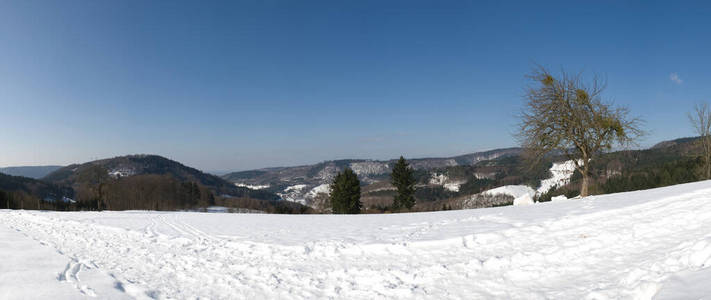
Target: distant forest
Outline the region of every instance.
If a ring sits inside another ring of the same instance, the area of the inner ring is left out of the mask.
[[[57,170],[40,180],[24,177],[0,174],[0,208],[15,209],[34,209],[68,211],[77,210],[203,210],[210,206],[218,205],[274,213],[305,213],[309,211],[307,207],[299,204],[282,201],[274,194],[237,187],[213,175],[209,175],[158,156],[129,156],[70,166]],[[139,170],[142,174],[132,174],[128,177],[110,173],[108,168],[117,168]]]

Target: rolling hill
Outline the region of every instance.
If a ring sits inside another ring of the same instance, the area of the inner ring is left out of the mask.
[[[0,172],[9,175],[26,177],[30,178],[39,179],[63,167],[61,166],[17,166],[13,167],[6,167],[0,168]]]
[[[43,180],[52,183],[70,186],[75,186],[90,183],[94,180],[89,174],[95,168],[99,168],[106,173],[107,179],[113,179],[117,180],[130,177],[152,175],[164,176],[180,182],[195,182],[209,189],[217,195],[229,197],[240,197],[267,200],[278,200],[277,196],[265,191],[258,191],[236,186],[219,177],[205,173],[172,160],[156,155],[130,155],[94,161],[82,164],[76,164],[61,168],[44,177]]]

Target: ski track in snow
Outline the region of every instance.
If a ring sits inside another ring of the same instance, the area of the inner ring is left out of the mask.
[[[83,268],[99,268],[117,280],[116,288],[137,299],[252,299],[275,298],[302,299],[327,298],[370,299],[374,298],[523,299],[652,299],[669,277],[679,272],[707,270],[711,262],[711,181],[668,190],[663,189],[548,203],[533,207],[512,207],[449,212],[369,216],[271,216],[282,221],[263,232],[256,229],[259,215],[223,215],[229,222],[210,227],[199,221],[211,219],[215,214],[143,212],[68,213],[1,210],[2,224],[21,232],[71,258],[65,270],[59,270],[57,279],[72,284],[82,293],[92,296],[92,288],[82,284],[79,278]],[[280,242],[280,237],[290,234],[286,230],[306,218],[331,224],[330,232],[304,233],[293,240]],[[126,228],[107,224],[109,219],[124,216],[135,221]],[[238,234],[226,234],[218,226],[255,227],[237,230]]]

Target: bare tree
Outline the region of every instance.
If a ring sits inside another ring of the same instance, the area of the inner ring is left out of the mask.
[[[309,206],[313,207],[318,213],[323,213],[328,214],[332,212],[330,200],[329,195],[326,193],[317,193],[310,201]]]
[[[81,181],[85,182],[89,185],[88,189],[94,192],[94,199],[96,202],[96,209],[101,211],[102,207],[102,203],[104,200],[104,196],[103,192],[107,183],[110,179],[107,170],[102,166],[97,164],[93,164],[84,169],[80,174]]]
[[[628,108],[613,106],[612,102],[603,102],[601,95],[606,86],[605,82],[596,76],[589,84],[583,83],[581,74],[572,75],[562,72],[557,79],[549,71],[542,67],[538,67],[527,77],[534,83],[525,91],[526,106],[522,113],[518,139],[531,156],[539,160],[549,153],[561,153],[574,162],[575,169],[584,177],[579,195],[588,196],[591,174],[591,161],[602,152],[611,150],[615,144],[624,147],[632,144],[643,133],[640,128],[641,120],[634,118],[630,118]]]
[[[704,173],[705,179],[711,179],[711,109],[708,104],[709,103],[697,103],[694,107],[694,111],[688,114],[689,119],[700,138],[699,137],[699,142],[702,146],[704,162]]]

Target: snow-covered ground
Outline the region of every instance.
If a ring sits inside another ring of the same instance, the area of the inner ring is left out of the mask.
[[[330,194],[330,185],[328,184],[322,184],[318,186],[317,186],[312,189],[306,194],[306,198],[313,198],[317,196],[319,194]]]
[[[535,190],[527,186],[523,185],[509,185],[503,186],[485,191],[484,194],[495,195],[503,194],[513,196],[511,197],[518,198],[527,195],[531,196],[535,195]]]
[[[243,187],[248,188],[254,190],[259,190],[266,189],[270,187],[270,185],[251,185],[243,183],[234,183],[235,185],[239,187]]]
[[[534,199],[532,198],[536,195],[536,191],[529,187],[525,185],[506,185],[508,186],[503,186],[492,189],[482,192],[482,194],[495,195],[511,195],[514,199],[513,205],[517,206],[520,205],[529,205],[534,204]]]
[[[405,299],[698,299],[711,295],[711,186],[710,181],[652,190],[545,203],[533,206],[514,206],[475,210],[377,215],[266,215],[175,212],[48,212],[0,210],[0,299],[34,298],[59,299],[93,298],[216,299],[305,299],[322,298],[367,299],[397,298]]]
[[[454,192],[458,192],[460,188],[460,186],[465,182],[459,181],[450,181],[450,179],[446,176],[448,175],[443,174],[433,173],[431,179],[430,177],[429,183],[435,185],[439,185],[443,187],[445,189]]]
[[[307,203],[306,202],[302,195],[302,190],[306,188],[308,186],[304,184],[299,184],[297,185],[290,186],[286,188],[285,188],[283,193],[277,193],[278,196],[282,199],[286,201],[295,202],[303,204]]]

